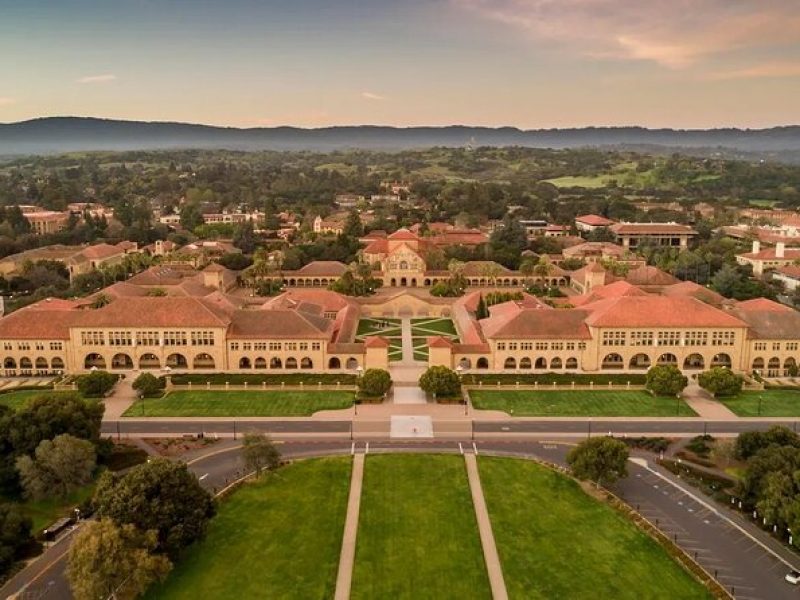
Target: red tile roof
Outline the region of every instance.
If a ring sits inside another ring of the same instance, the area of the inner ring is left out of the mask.
[[[681,234],[692,235],[697,235],[697,231],[686,225],[674,223],[616,223],[610,227],[610,230],[616,234],[637,235]]]
[[[591,226],[602,227],[609,226],[615,222],[602,216],[593,214],[587,214],[575,218],[575,221]]]
[[[722,310],[713,307],[693,297],[670,297],[650,295],[646,296],[625,296],[603,300],[580,307],[592,313],[586,320],[588,325],[595,327],[632,327],[636,328],[669,327],[744,327],[745,325],[741,320]]]

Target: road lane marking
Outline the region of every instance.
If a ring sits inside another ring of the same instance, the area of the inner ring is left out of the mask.
[[[199,477],[198,478],[199,481],[203,481],[205,479],[209,476],[209,473],[206,473]]]

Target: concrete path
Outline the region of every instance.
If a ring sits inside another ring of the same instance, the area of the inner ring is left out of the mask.
[[[416,385],[395,385],[393,389],[392,398],[395,405],[411,404],[418,405],[427,405],[427,398],[423,390]]]
[[[694,382],[690,382],[688,386],[683,390],[682,396],[689,406],[702,418],[715,419],[734,419],[738,418],[736,414],[731,411],[722,403],[713,399],[711,395]]]
[[[391,416],[390,438],[395,439],[418,438],[434,438],[433,422],[431,416],[410,415],[412,416]]]
[[[484,557],[493,597],[494,600],[509,600],[505,584],[500,561],[482,488],[475,454],[468,452],[464,454],[472,498],[475,510]]]
[[[413,356],[414,351],[413,344],[411,318],[402,318],[401,323],[402,358],[400,362],[401,365],[412,366],[415,362]]]
[[[119,380],[112,391],[111,395],[105,398],[104,402],[105,408],[104,419],[111,420],[119,418],[137,399],[137,393],[132,389],[132,384],[135,379],[135,375],[129,374],[123,379]]]
[[[365,456],[362,452],[354,456],[346,517],[338,570],[334,600],[348,600],[350,596],[355,555],[363,477]]]

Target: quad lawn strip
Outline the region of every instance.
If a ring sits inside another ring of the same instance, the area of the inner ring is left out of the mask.
[[[4,393],[0,393],[0,405],[5,405],[16,411],[22,408],[30,399],[43,396],[54,398],[61,395],[73,395],[79,392],[61,391],[57,392],[47,388],[43,388],[40,390],[31,390],[11,391]]]
[[[435,318],[431,319],[411,319],[412,335],[416,337],[443,335],[446,337],[457,337],[457,332],[452,320],[447,318]]]
[[[336,457],[298,461],[264,476],[257,482],[246,484],[221,502],[204,541],[188,549],[164,584],[151,589],[146,597],[161,600],[181,599],[282,598],[292,599],[333,598],[350,482],[351,458]]]
[[[769,389],[761,391],[754,391],[740,392],[737,396],[728,398],[719,396],[717,400],[723,404],[738,416],[743,417],[800,417],[800,390],[785,389],[787,390]]]
[[[351,599],[416,599],[420,597],[441,599],[490,599],[491,595],[463,458],[459,456],[435,455],[370,455],[366,459]]]
[[[309,416],[318,411],[349,408],[352,404],[355,393],[348,391],[282,391],[278,390],[260,391],[199,391],[174,391],[161,398],[147,398],[135,401],[122,416],[125,417],[248,417],[295,416]]]
[[[533,462],[518,459],[485,457],[478,458],[482,484],[510,599],[595,598],[636,599],[710,599],[713,595],[665,551],[657,542],[612,508],[588,495],[575,481]]]
[[[536,416],[559,417],[585,416],[622,417],[693,417],[698,415],[682,399],[663,397],[655,397],[644,391],[611,391],[607,390],[589,391],[556,390],[548,391],[522,390],[478,390],[474,389],[469,392],[474,409],[499,410],[515,416]]]

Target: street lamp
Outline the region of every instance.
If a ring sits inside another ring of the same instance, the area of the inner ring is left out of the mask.
[[[758,416],[760,417],[762,413],[762,408],[763,396],[761,395],[759,395],[758,410]]]
[[[462,376],[464,368],[460,363],[458,366],[457,364],[456,371],[458,376],[460,387],[462,380]],[[465,408],[465,416],[468,415],[468,404],[466,398],[463,398],[463,400]],[[462,393],[463,395],[463,390],[460,390]]]

